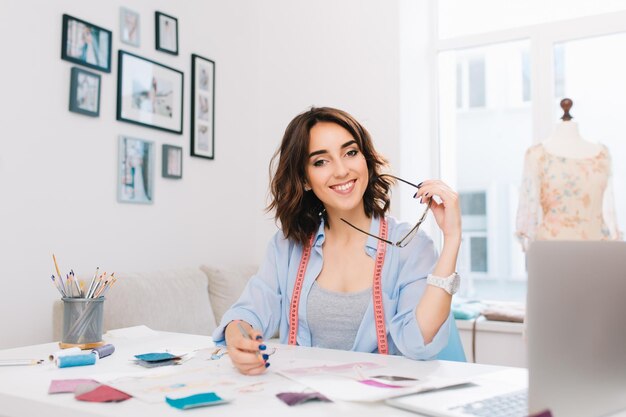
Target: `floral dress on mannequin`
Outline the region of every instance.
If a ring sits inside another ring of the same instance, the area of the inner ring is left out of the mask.
[[[603,144],[599,153],[590,158],[569,158],[549,154],[541,143],[528,148],[525,156],[524,171],[517,217],[517,228],[516,233],[525,252],[532,240],[621,240],[621,235],[618,229],[611,183],[611,159],[608,149]]]

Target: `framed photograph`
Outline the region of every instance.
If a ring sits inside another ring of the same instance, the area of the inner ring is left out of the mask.
[[[120,39],[123,43],[138,47],[140,46],[140,14],[124,7],[120,7]]]
[[[70,95],[70,101],[69,110],[78,113],[94,117],[99,117],[99,112],[101,78],[99,74],[94,73],[76,67],[72,67],[71,72]]]
[[[179,134],[183,132],[183,72],[139,56],[120,50],[118,57],[117,115],[117,120],[123,121]]]
[[[130,203],[153,204],[154,167],[154,143],[149,141],[124,136],[120,136],[119,140],[118,179],[118,202]]]
[[[182,179],[182,147],[175,146],[164,144],[162,147],[162,177],[167,178],[178,179]]]
[[[111,50],[112,32],[85,21],[63,14],[62,37],[62,45],[61,58],[68,61],[88,67],[106,72],[111,72]]]
[[[215,101],[215,62],[211,60],[192,53],[192,94],[191,117],[191,155],[193,156],[214,159],[214,125],[215,113],[214,109]]]
[[[156,42],[156,50],[175,55],[178,55],[178,19],[157,11],[155,14]]]

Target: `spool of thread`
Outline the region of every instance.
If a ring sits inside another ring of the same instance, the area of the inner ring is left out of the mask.
[[[58,357],[63,356],[73,355],[80,354],[82,353],[81,349],[77,347],[71,347],[73,348],[63,349],[58,351],[50,355],[49,356],[49,360],[52,361],[56,361]]]
[[[78,366],[94,365],[96,362],[96,355],[89,353],[87,354],[73,355],[61,356],[56,359],[56,363],[57,367],[62,368]]]
[[[98,359],[101,359],[112,354],[115,350],[114,346],[111,344],[108,344],[92,349],[92,353],[98,356]]]

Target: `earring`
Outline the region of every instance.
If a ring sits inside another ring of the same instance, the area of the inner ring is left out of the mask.
[[[306,185],[305,184],[304,189],[306,192],[311,191],[312,188],[310,186]]]

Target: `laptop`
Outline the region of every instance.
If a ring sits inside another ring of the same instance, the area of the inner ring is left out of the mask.
[[[606,416],[626,410],[626,242],[601,242],[537,241],[531,245],[527,254],[528,276],[527,311],[528,381],[524,369],[511,368],[473,378],[468,386],[390,399],[385,402],[389,405],[429,416],[446,417],[493,416],[525,416],[549,409],[554,417],[591,417]]]

